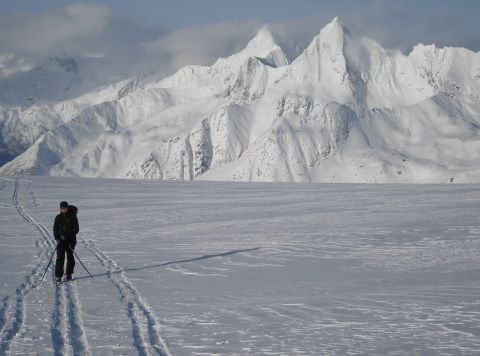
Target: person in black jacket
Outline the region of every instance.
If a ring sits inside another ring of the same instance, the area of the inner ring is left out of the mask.
[[[65,201],[60,202],[60,214],[56,215],[53,229],[54,237],[57,243],[57,256],[55,270],[55,275],[57,283],[60,283],[64,272],[65,253],[67,255],[66,278],[67,281],[71,280],[74,269],[75,263],[74,255],[73,251],[76,244],[76,235],[79,231],[79,227],[78,220],[76,215],[77,211],[76,207],[67,205],[69,204]]]

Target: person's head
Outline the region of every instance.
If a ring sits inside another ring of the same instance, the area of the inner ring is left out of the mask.
[[[61,203],[60,201],[60,210],[62,213],[66,213],[68,210],[68,203],[66,201],[62,201]]]

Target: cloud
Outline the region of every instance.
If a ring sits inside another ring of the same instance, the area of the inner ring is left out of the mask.
[[[110,8],[103,5],[81,3],[36,14],[30,13],[0,14],[0,77],[14,74],[17,71],[25,71],[53,56],[91,59],[89,69],[97,58],[97,70],[108,76],[118,79],[153,72],[167,75],[188,64],[211,64],[219,57],[228,55],[243,48],[249,40],[262,25],[259,21],[233,21],[210,24],[189,26],[174,30],[162,28],[147,28],[127,18],[116,16]]]
[[[65,7],[38,13],[13,13],[0,15],[0,78],[9,76],[19,72],[23,72],[43,63],[50,57],[71,57],[77,59],[87,59],[89,70],[101,73],[105,79],[110,77],[111,81],[125,78],[145,69],[140,67],[149,61],[153,64],[153,58],[144,58],[140,43],[152,37],[152,30],[143,27],[127,19],[118,18],[108,6],[93,4],[76,3]],[[158,35],[163,31],[156,29],[153,34]]]
[[[170,60],[170,69],[174,70],[188,64],[200,64],[205,65],[210,64],[220,57],[224,57],[242,49],[255,34],[262,25],[259,21],[231,21],[219,23],[190,26],[174,31],[150,41],[146,41],[142,44],[142,48],[150,55],[160,55],[167,56]]]
[[[369,5],[351,12],[342,17],[345,23],[357,34],[372,38],[388,48],[396,48],[408,53],[417,43],[434,44],[440,47],[448,46],[469,48],[474,51],[480,50],[480,30],[475,10],[469,11],[469,7],[459,2],[443,6],[434,2],[425,1],[416,5],[408,2],[390,2],[374,0],[370,1]]]
[[[51,51],[75,41],[92,38],[105,30],[108,24],[111,12],[109,8],[103,5],[81,4],[74,4],[61,9],[52,10],[36,15],[29,13],[4,14],[0,16],[0,49],[3,53],[8,52],[43,53],[47,51]]]

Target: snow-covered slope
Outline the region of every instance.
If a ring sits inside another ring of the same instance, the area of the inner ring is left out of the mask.
[[[122,83],[123,90],[109,91],[108,100],[81,107],[72,120],[67,120],[41,136],[28,150],[0,169],[3,174],[35,174],[172,179],[253,180],[269,181],[452,182],[480,181],[480,55],[465,49],[418,45],[407,57],[398,51],[386,50],[372,40],[356,37],[336,18],[322,30],[300,56],[290,64],[266,27],[262,28],[245,49],[226,58],[221,58],[211,66],[187,66],[168,78],[160,80],[150,78]]]
[[[17,71],[10,75],[0,77],[0,165],[12,159],[27,149],[43,134],[74,117],[85,108],[100,103],[117,98],[123,88],[130,83],[135,83],[139,80],[133,79],[119,81],[117,77],[111,75],[102,59],[94,58],[51,57],[34,67],[27,67]]]

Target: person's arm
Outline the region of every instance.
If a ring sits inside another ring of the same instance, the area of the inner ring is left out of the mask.
[[[55,219],[54,223],[53,230],[54,237],[57,242],[60,240],[60,235],[58,229],[59,231],[58,220],[58,216],[56,216]]]
[[[79,225],[78,220],[76,216],[74,216],[73,223],[72,235],[74,236],[78,234],[79,230]]]

